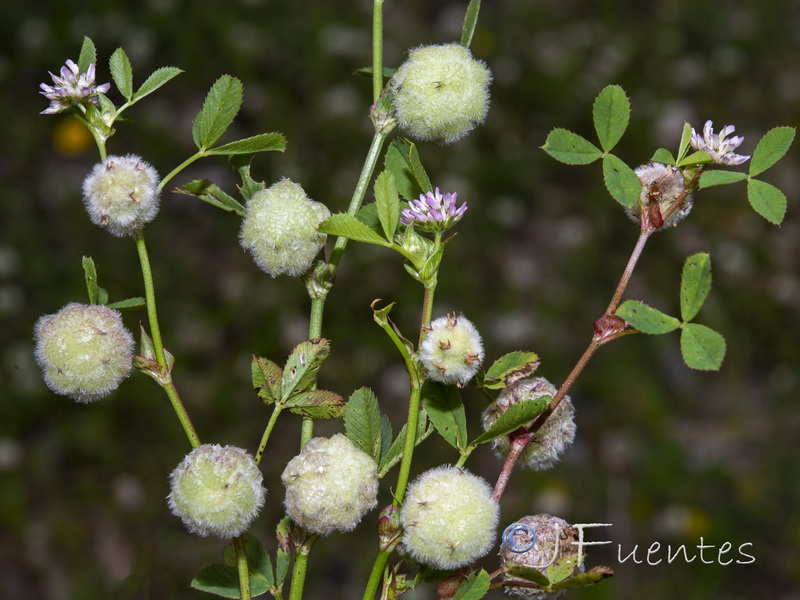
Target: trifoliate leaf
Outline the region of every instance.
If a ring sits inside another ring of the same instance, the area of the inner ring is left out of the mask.
[[[208,150],[206,154],[213,155],[222,155],[251,154],[268,151],[285,151],[286,145],[286,139],[282,134],[276,133],[264,133],[225,144]]]
[[[746,174],[741,172],[720,170],[709,170],[702,173],[699,180],[699,187],[702,189],[717,185],[722,185],[734,183],[741,181],[747,178]]]
[[[262,581],[269,587],[274,586],[274,573],[270,557],[266,550],[258,539],[250,534],[243,534],[240,539],[246,556],[249,571],[251,579],[258,579]],[[230,542],[223,550],[223,560],[224,564],[235,568],[238,564],[234,542]]]
[[[485,596],[488,591],[491,584],[489,575],[485,570],[481,569],[480,571],[471,573],[469,577],[460,584],[451,600],[479,600]]]
[[[138,100],[148,95],[160,87],[179,74],[184,71],[175,67],[161,67],[155,71],[146,79],[135,93],[132,99]]]
[[[487,371],[485,376],[483,386],[489,389],[501,389],[520,379],[531,376],[537,369],[541,361],[536,353],[530,352],[515,351],[507,354],[496,360]]]
[[[92,40],[85,36],[83,40],[77,63],[79,73],[83,73],[87,72],[89,65],[93,63],[96,65],[96,49]]]
[[[467,8],[461,34],[460,44],[466,48],[470,47],[473,35],[476,27],[481,4],[481,0],[471,0]]]
[[[656,162],[669,165],[672,165],[676,163],[676,160],[670,151],[664,148],[658,148],[650,159],[652,162]]]
[[[630,114],[630,103],[623,89],[617,85],[609,85],[601,91],[595,100],[593,107],[593,116],[594,124],[602,149],[608,153],[618,143],[628,126]]]
[[[687,122],[685,122],[683,128],[678,150],[676,163],[684,159],[686,156],[690,147],[692,136],[692,126]]]
[[[225,598],[231,598],[236,599],[240,598],[238,571],[236,567],[225,565],[211,565],[200,572],[191,582],[191,587],[203,591]],[[265,581],[250,576],[251,596],[257,596],[265,593],[270,590]]]
[[[479,436],[470,445],[475,446],[479,444],[485,443],[513,432],[520,427],[529,423],[541,414],[547,407],[552,398],[549,396],[543,396],[534,400],[526,400],[512,406],[504,413],[500,416],[490,429]]]
[[[706,299],[711,287],[711,265],[709,253],[698,253],[687,258],[682,273],[680,293],[681,316],[684,322],[691,321],[699,311]]]
[[[122,48],[118,48],[111,56],[109,62],[109,66],[112,77],[117,88],[122,95],[127,100],[131,100],[133,95],[133,77],[131,63],[126,53]]]
[[[330,342],[323,338],[314,338],[300,343],[294,348],[283,369],[282,396],[286,400],[294,394],[309,390],[316,381],[317,374],[324,361],[330,353]]]
[[[435,428],[444,439],[457,449],[465,449],[467,437],[465,410],[460,395],[456,388],[452,385],[448,386],[433,382],[426,382],[423,387],[422,394],[422,405]]]
[[[340,213],[332,216],[317,228],[320,232],[366,243],[370,243],[385,246],[389,245],[387,241],[355,217],[346,214]]]
[[[388,241],[392,242],[399,221],[400,209],[400,203],[395,178],[391,171],[386,169],[378,175],[374,186],[375,204],[377,209],[377,213],[385,236]]]
[[[639,301],[629,300],[620,305],[615,314],[626,321],[630,325],[643,333],[656,335],[668,333],[679,328],[681,324],[679,320],[666,314]]]
[[[193,123],[192,134],[195,143],[200,150],[205,150],[209,148],[221,138],[233,121],[241,106],[243,97],[243,87],[241,81],[229,75],[222,75],[212,86],[204,102],[202,109],[197,115]]]
[[[603,159],[603,166],[604,180],[606,187],[613,198],[627,208],[634,206],[641,196],[642,184],[637,174],[633,170],[619,158],[612,154],[607,154]]]
[[[577,165],[591,164],[602,156],[602,152],[593,144],[581,136],[565,129],[558,128],[551,131],[542,149],[555,159],[566,164]]]
[[[684,326],[681,335],[681,352],[685,363],[691,368],[699,370],[719,370],[727,348],[724,337],[714,330],[702,325],[691,323]]]
[[[349,398],[344,413],[344,423],[346,436],[360,449],[372,457],[378,463],[382,450],[382,428],[381,417],[377,398],[372,390],[364,387],[353,392]]]
[[[408,140],[402,138],[392,142],[387,150],[384,162],[385,167],[394,175],[398,192],[408,201],[418,198],[423,193],[434,190],[428,176],[421,163],[416,146]]]
[[[750,176],[758,175],[778,162],[787,152],[795,136],[795,128],[785,126],[773,128],[764,135],[758,143],[750,161],[749,172]]]
[[[770,184],[759,180],[752,179],[747,182],[747,190],[748,200],[755,211],[771,223],[778,225],[782,223],[786,212],[787,204],[787,198],[781,190]]]
[[[91,257],[83,256],[82,263],[85,275],[85,279],[89,300],[89,304],[98,304],[98,281],[95,263]]]

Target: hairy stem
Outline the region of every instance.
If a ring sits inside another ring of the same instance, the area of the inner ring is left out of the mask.
[[[306,574],[308,558],[312,548],[319,536],[316,534],[312,534],[299,546],[295,555],[289,600],[300,600],[303,594],[304,582]]]
[[[385,550],[380,552],[379,552],[373,565],[365,591],[363,596],[363,600],[373,600],[380,584],[384,572],[390,556],[393,550]]]
[[[250,576],[246,553],[241,536],[234,539],[234,548],[236,553],[240,591],[240,600],[251,600]]]
[[[349,206],[346,213],[354,217],[361,206],[367,189],[370,182],[384,143],[387,136],[388,132],[379,131],[374,134],[371,144]],[[333,277],[337,268],[343,252],[348,242],[347,238],[342,237],[338,237],[331,255],[329,262],[331,277]]]
[[[200,151],[185,160],[162,179],[158,186],[159,191],[163,190],[167,182],[168,182],[184,169],[188,166],[206,155],[205,151]]]
[[[282,409],[276,404],[273,409],[272,414],[263,434],[255,458],[256,464],[259,464],[265,450],[266,445],[279,415]]]
[[[157,314],[154,284],[147,250],[142,229],[135,232],[135,240],[140,261],[144,283],[147,312],[156,359],[161,368],[168,373],[168,366],[163,346]],[[200,446],[200,440],[170,376],[167,384],[161,384],[168,396],[190,442],[194,448]]]
[[[373,102],[377,104],[383,85],[383,6],[384,0],[374,0],[373,5],[372,39],[373,45],[372,67],[373,71],[372,75],[373,93]]]

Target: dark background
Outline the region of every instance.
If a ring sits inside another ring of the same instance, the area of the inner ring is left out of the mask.
[[[288,151],[257,157],[252,173],[269,183],[288,175],[334,212],[346,208],[370,139],[370,81],[352,74],[370,62],[369,2],[202,1],[43,3],[4,3],[0,17],[0,176],[2,180],[0,246],[0,597],[9,599],[198,598],[187,586],[198,570],[219,559],[222,541],[192,538],[166,509],[167,475],[190,449],[165,397],[153,382],[136,372],[110,397],[88,408],[48,392],[32,359],[34,321],[72,301],[86,301],[80,256],[93,255],[112,301],[143,293],[133,242],[111,237],[89,223],[81,205],[80,182],[98,158],[95,149],[68,116],[38,116],[47,105],[37,86],[79,51],[84,34],[97,44],[99,83],[110,81],[106,60],[119,45],[130,54],[137,86],[155,68],[172,64],[187,72],[128,112],[108,146],[111,154],[138,153],[165,174],[194,151],[189,126],[211,83],[225,72],[244,82],[245,103],[228,139],[277,130],[288,136]],[[797,599],[800,579],[797,444],[800,428],[797,394],[800,219],[797,202],[797,148],[763,176],[789,196],[788,218],[778,229],[749,209],[742,184],[704,191],[684,225],[653,237],[627,294],[677,315],[679,277],[684,258],[698,251],[711,252],[715,285],[697,320],[724,333],[729,347],[720,373],[693,372],[681,363],[677,335],[626,338],[601,350],[573,390],[579,435],[559,466],[545,473],[515,472],[502,505],[505,525],[526,514],[552,512],[572,522],[611,522],[613,527],[588,533],[589,539],[615,541],[594,551],[588,563],[615,566],[619,576],[568,598]],[[797,125],[800,114],[800,4],[775,0],[761,2],[485,1],[472,49],[495,73],[487,124],[452,146],[418,145],[434,184],[459,194],[471,206],[444,260],[434,315],[463,310],[484,335],[489,360],[517,348],[541,354],[540,374],[560,384],[584,348],[633,246],[637,231],[603,189],[599,165],[567,168],[539,150],[550,128],[564,126],[592,138],[591,101],[605,84],[620,83],[634,105],[630,129],[616,151],[632,165],[644,162],[659,145],[675,149],[683,122],[735,124],[746,154],[773,125]],[[188,197],[165,193],[159,217],[147,229],[165,344],[176,356],[175,380],[203,440],[255,449],[269,414],[249,388],[249,364],[252,353],[281,362],[307,332],[308,302],[300,280],[266,277],[237,245],[238,218]],[[398,429],[403,418],[406,389],[403,370],[387,337],[373,324],[369,304],[375,297],[399,302],[392,315],[410,336],[416,326],[422,290],[405,273],[398,258],[380,248],[350,245],[327,306],[324,333],[334,344],[319,385],[346,395],[363,384],[373,388]],[[311,557],[307,598],[360,598],[374,552],[373,512],[355,533],[320,540]],[[466,2],[414,0],[385,3],[385,65],[397,67],[411,46],[457,41]],[[651,542],[694,547],[701,539],[717,547],[749,543],[755,564],[617,564],[617,543],[626,556],[638,543],[640,561]],[[282,415],[263,464],[270,499],[251,530],[274,552],[273,526],[281,515],[280,471],[297,450],[299,419]],[[172,183],[206,176],[233,193],[235,180],[224,159],[204,159]],[[412,474],[457,458],[444,441],[426,441]],[[488,449],[480,449],[467,465],[493,481],[501,464]],[[464,395],[473,435],[486,400],[468,390]],[[389,504],[394,471],[382,489],[380,503]],[[134,332],[145,314],[128,313],[125,321]],[[325,436],[341,428],[338,423],[317,427]]]

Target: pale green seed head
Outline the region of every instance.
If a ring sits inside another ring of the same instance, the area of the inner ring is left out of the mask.
[[[574,407],[569,396],[565,396],[557,408],[544,424],[533,436],[518,459],[518,463],[533,470],[546,470],[555,465],[565,450],[573,443],[576,430],[574,419]],[[546,396],[554,397],[558,389],[545,378],[538,377],[518,381],[506,387],[494,403],[484,411],[482,419],[484,429],[488,431],[498,418],[512,406],[526,400],[533,400]],[[502,436],[493,442],[495,448],[501,456],[506,457],[510,450],[510,441],[508,436]],[[525,425],[530,426],[532,422]]]
[[[205,444],[191,451],[170,475],[171,490],[167,501],[173,514],[180,518],[190,532],[200,536],[214,536],[222,538],[233,538],[245,532],[262,508],[266,497],[266,489],[262,486],[263,477],[253,458],[245,451],[236,447]]]
[[[68,396],[79,402],[87,403],[99,400],[118,387],[121,381],[129,375],[132,369],[133,337],[125,327],[119,312],[101,305],[85,305],[71,302],[55,314],[40,317],[35,328],[35,355],[48,387],[56,393]]]
[[[285,506],[287,513],[296,524],[314,533],[326,535],[334,531],[350,531],[360,522],[364,514],[376,506],[378,487],[376,463],[371,457],[359,449],[344,434],[337,434],[330,438],[313,438],[306,443],[301,452],[288,463],[282,475],[282,480],[286,489]]]
[[[399,125],[408,134],[421,140],[433,140],[446,144],[458,140],[478,124],[483,122],[488,111],[489,97],[488,87],[491,80],[491,74],[485,63],[473,58],[469,50],[459,44],[447,44],[421,47],[410,51],[408,60],[399,67],[392,80],[392,86],[395,91],[394,104]]]
[[[330,217],[330,211],[322,204],[309,199],[302,187],[288,179],[283,179],[267,189],[255,193],[247,203],[245,216],[240,233],[241,245],[251,253],[258,266],[273,277],[284,273],[294,276],[303,274],[310,266],[325,243],[326,234],[318,232],[318,225]]]
[[[476,374],[484,357],[482,340],[475,326],[460,313],[454,313],[434,320],[428,325],[425,337],[419,348],[419,360],[424,367],[428,378],[442,383],[464,385]]]
[[[159,208],[158,174],[152,166],[137,156],[132,154],[124,156],[110,156],[104,161],[96,165],[86,178],[83,185],[84,203],[91,220],[95,224],[105,228],[112,234],[119,237],[130,235],[155,218]]]
[[[492,489],[485,480],[463,469],[450,466],[442,466],[423,473],[409,487],[402,508],[400,518],[404,531],[402,543],[408,552],[421,563],[440,569],[455,569],[468,564],[487,554],[494,544],[496,529],[499,517],[499,505],[492,495]]]

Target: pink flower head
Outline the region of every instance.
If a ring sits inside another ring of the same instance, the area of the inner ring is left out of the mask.
[[[731,165],[739,165],[750,159],[750,155],[739,155],[733,152],[745,139],[740,136],[736,136],[726,139],[726,137],[735,131],[735,127],[731,125],[725,125],[718,135],[713,132],[713,124],[711,120],[707,120],[704,126],[702,137],[692,129],[691,146],[697,150],[703,150],[708,152],[714,162],[718,164]]]
[[[39,114],[56,114],[68,109],[74,104],[84,104],[88,101],[98,105],[97,95],[107,93],[111,87],[110,83],[95,85],[96,72],[94,63],[89,64],[86,73],[79,73],[78,65],[71,60],[67,60],[65,66],[61,68],[59,76],[49,73],[53,81],[53,86],[44,83],[40,84],[41,94],[51,101],[50,106]]]
[[[406,226],[413,225],[418,228],[427,231],[445,231],[460,221],[467,209],[466,201],[456,208],[457,192],[442,195],[438,187],[434,191],[421,194],[419,198],[409,202],[409,208],[403,210],[400,220]]]

